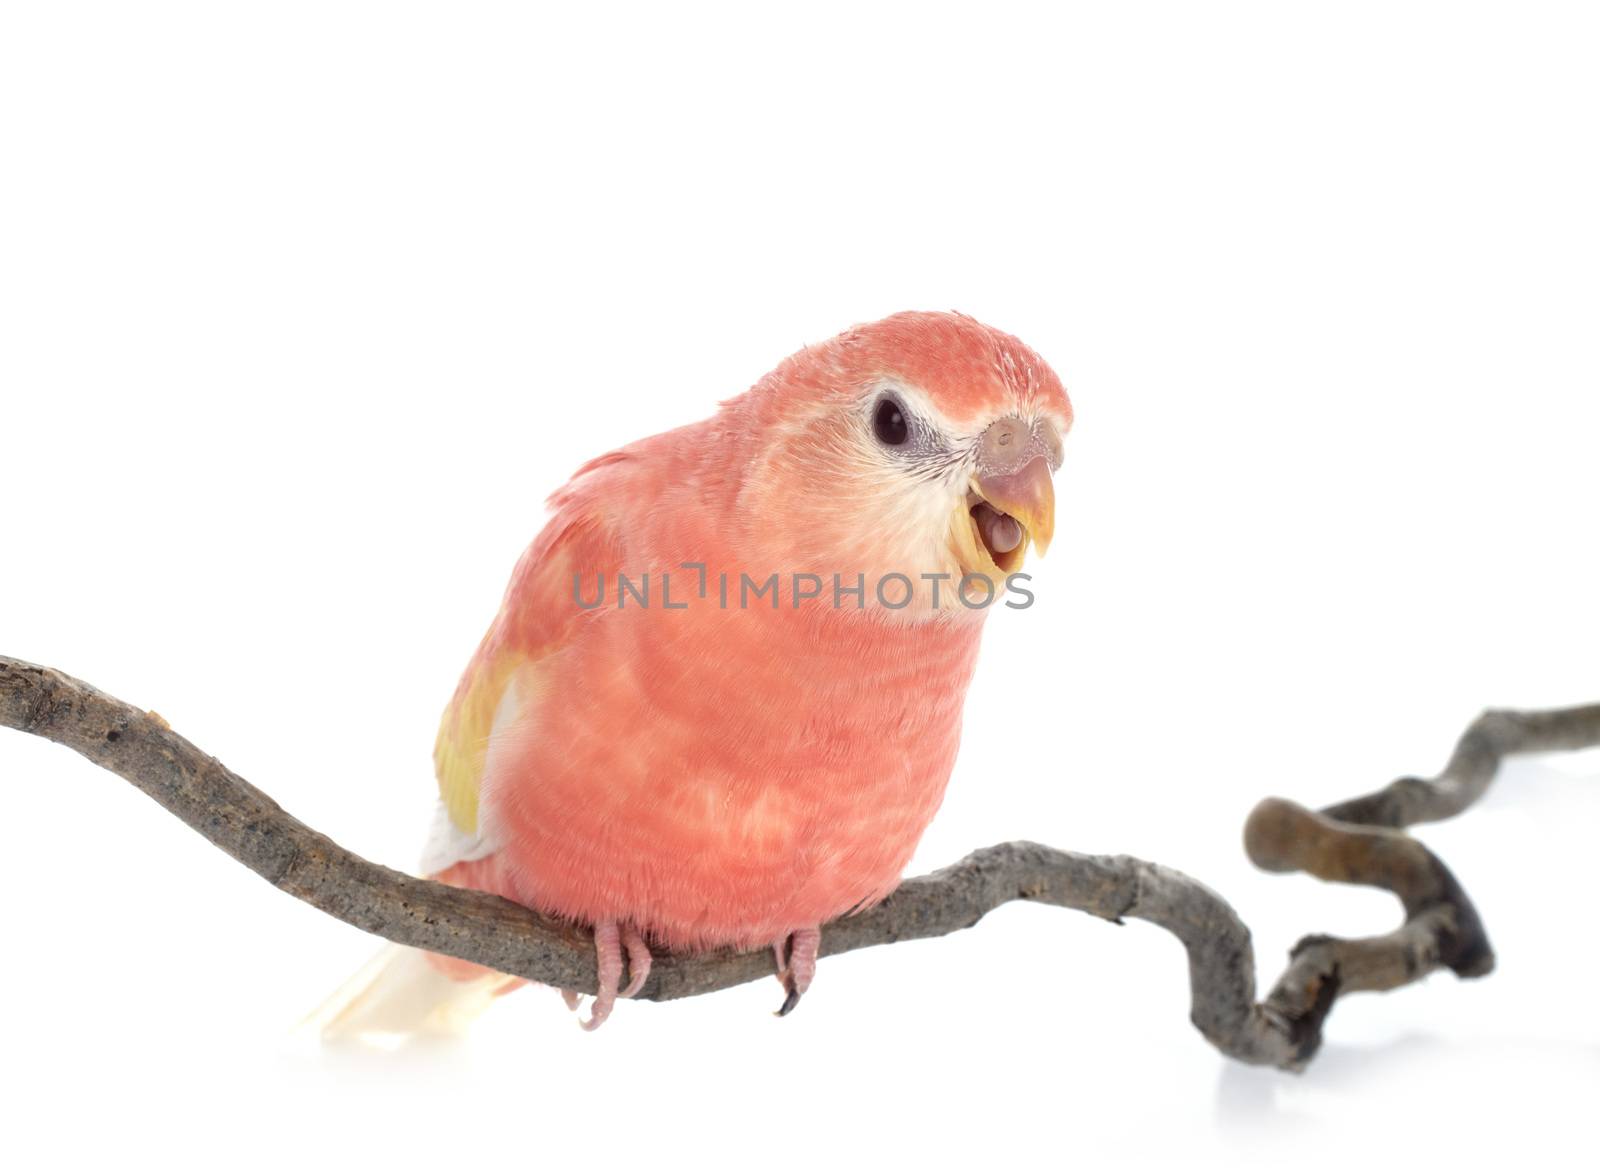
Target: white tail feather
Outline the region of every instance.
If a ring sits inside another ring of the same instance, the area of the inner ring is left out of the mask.
[[[324,1041],[343,1040],[391,1043],[418,1035],[458,1035],[491,1004],[495,997],[520,982],[515,978],[493,972],[471,979],[457,979],[438,969],[421,950],[389,944],[306,1019],[305,1027],[320,1034]]]

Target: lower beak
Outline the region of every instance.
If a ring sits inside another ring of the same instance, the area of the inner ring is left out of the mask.
[[[1025,530],[1024,544],[1030,538],[1041,555],[1045,553],[1053,536],[1055,507],[1053,485],[1048,464],[1044,456],[1037,456],[1019,469],[1003,474],[979,475],[973,481],[974,491],[993,509],[1014,518]]]

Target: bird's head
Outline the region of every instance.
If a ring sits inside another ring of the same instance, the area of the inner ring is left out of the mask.
[[[763,438],[739,498],[744,521],[759,538],[760,553],[778,568],[905,576],[917,592],[904,613],[950,608],[957,585],[968,575],[986,579],[997,592],[1022,565],[1030,545],[1043,554],[1054,532],[1055,510],[1052,475],[1062,462],[1062,441],[1072,424],[1072,406],[1056,374],[1017,339],[960,314],[912,312],[865,325],[792,356],[744,397]],[[763,524],[763,517],[798,518],[782,527]],[[946,575],[940,591],[930,576]]]

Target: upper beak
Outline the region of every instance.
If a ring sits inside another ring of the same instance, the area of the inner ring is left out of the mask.
[[[1055,512],[1053,485],[1048,462],[1042,454],[1030,460],[1020,468],[1007,473],[979,475],[974,478],[975,491],[996,510],[1008,514],[1020,522],[1041,555],[1045,553],[1053,535]]]

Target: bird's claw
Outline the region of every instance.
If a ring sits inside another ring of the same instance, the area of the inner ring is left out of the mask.
[[[798,1004],[814,978],[820,942],[820,930],[814,927],[796,931],[785,940],[773,944],[778,976],[788,993],[775,1015],[781,1017],[788,1015]]]
[[[592,1032],[607,1020],[618,998],[632,998],[640,992],[649,976],[652,960],[648,945],[639,931],[630,924],[620,926],[615,922],[606,922],[595,926],[593,933],[596,951],[598,992],[591,1006],[589,1017],[580,1021],[581,1027]],[[562,995],[569,1009],[576,1011],[579,1007],[580,995],[574,991],[562,989]],[[622,956],[626,949],[629,981],[626,987],[619,989],[623,968]]]

